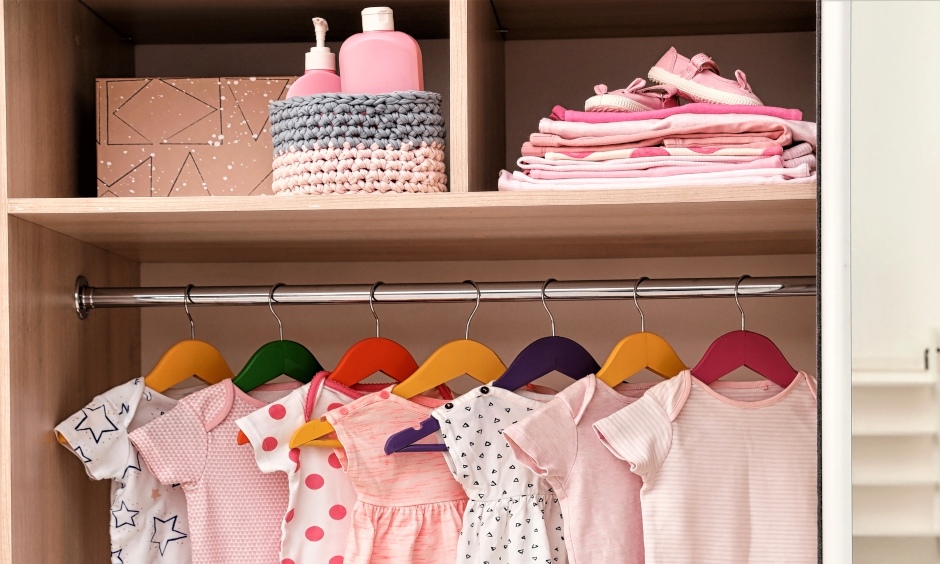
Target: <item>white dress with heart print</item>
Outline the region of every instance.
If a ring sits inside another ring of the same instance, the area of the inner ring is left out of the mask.
[[[439,421],[444,442],[448,448],[445,458],[456,479],[462,484],[469,497],[464,516],[456,564],[486,564],[534,562],[552,564],[567,563],[561,508],[555,493],[549,485],[519,461],[503,436],[505,429],[539,408],[554,396],[523,391],[516,393],[489,385],[476,388],[431,413]]]

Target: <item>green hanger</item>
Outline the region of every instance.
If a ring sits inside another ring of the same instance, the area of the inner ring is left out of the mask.
[[[280,339],[263,345],[258,351],[254,353],[245,366],[233,379],[233,383],[245,393],[280,376],[284,375],[303,383],[309,383],[316,374],[324,369],[311,352],[304,346],[294,341],[283,339],[283,329],[281,321],[273,307],[275,290],[284,284],[279,283],[273,286],[269,294],[269,308],[277,320],[279,328]]]

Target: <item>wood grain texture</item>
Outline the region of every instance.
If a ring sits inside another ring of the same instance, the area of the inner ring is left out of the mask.
[[[4,211],[0,216],[0,564],[13,564],[12,499],[12,433],[10,427],[11,396],[10,391],[10,351],[8,240],[8,215]],[[5,209],[7,198],[7,139],[6,116],[7,111],[6,86],[5,28],[4,23],[6,2],[1,2],[0,7],[0,78],[0,127],[0,197],[0,203]]]
[[[15,199],[7,204],[11,214],[140,262],[366,261],[375,260],[458,260],[688,256],[813,253],[815,237],[815,184],[783,186],[693,187],[573,193],[569,192],[516,193],[493,192],[423,195],[371,195],[344,197],[252,198],[201,198]]]
[[[642,37],[811,31],[816,30],[816,2],[812,0],[767,1],[761,0],[579,0],[575,2],[568,0],[493,0],[501,24],[508,30],[507,40],[618,37]],[[631,77],[623,77],[625,85]]]
[[[447,38],[448,24],[448,0],[388,0],[378,4],[368,0],[239,0],[236,4],[221,0],[85,0],[85,4],[136,44],[187,44],[313,41],[314,33],[310,19],[315,16],[326,18],[329,24],[328,41],[340,41],[362,30],[360,13],[363,8],[376,5],[390,6],[394,12],[396,29],[421,39]]]
[[[82,195],[94,195],[96,150],[95,103],[95,77],[134,76],[133,46],[121,41],[116,33],[79,2],[72,0],[5,0],[5,60],[16,62],[6,68],[6,92],[8,147],[7,158],[8,190],[10,197],[72,197]]]
[[[140,310],[116,310],[81,322],[75,314],[73,304],[74,278],[80,274],[118,285],[139,285],[139,264],[17,218],[9,218],[10,380],[10,424],[4,423],[12,435],[12,563],[71,563],[100,562],[109,552],[108,518],[110,485],[107,481],[90,483],[79,461],[56,441],[51,430],[56,424],[81,408],[97,394],[140,374]]]
[[[468,2],[473,0],[449,0],[450,10],[450,109],[447,123],[448,133],[448,172],[449,192],[454,193],[465,193],[470,191],[469,166],[470,146],[469,142],[470,114],[469,110],[468,47]]]
[[[505,105],[506,107],[504,41],[500,33],[499,25],[489,0],[466,0],[468,4],[467,23],[468,56],[466,61],[468,138],[469,148],[468,165],[470,190],[496,190],[499,171],[504,165],[506,134]]]

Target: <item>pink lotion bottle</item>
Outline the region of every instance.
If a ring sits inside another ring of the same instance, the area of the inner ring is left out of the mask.
[[[287,98],[298,96],[306,96],[318,94],[342,92],[341,79],[336,73],[335,56],[325,44],[325,36],[329,26],[324,18],[313,18],[313,23],[316,35],[316,46],[311,48],[305,55],[305,74],[295,81],[287,93]]]
[[[407,34],[394,30],[393,11],[387,7],[371,7],[362,10],[363,32],[352,36],[343,43],[339,55],[343,92],[354,94],[379,94],[399,91],[424,90],[422,54],[417,41]]]

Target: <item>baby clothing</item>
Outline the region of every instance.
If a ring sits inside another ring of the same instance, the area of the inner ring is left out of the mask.
[[[459,484],[454,480],[441,454],[436,452],[384,454],[384,446],[389,436],[405,428],[416,426],[429,416],[432,409],[446,402],[420,395],[408,400],[390,393],[390,387],[380,392],[367,395],[328,412],[325,417],[333,426],[344,448],[335,450],[356,491],[357,500],[352,512],[352,524],[343,564],[440,564],[454,561],[463,512],[468,498]],[[438,442],[433,436],[421,442]]]
[[[238,426],[250,440],[258,467],[265,473],[281,472],[287,475],[290,495],[287,513],[282,520],[280,564],[338,564],[342,562],[350,526],[350,514],[356,500],[356,494],[350,481],[343,471],[337,455],[331,449],[312,447],[290,449],[289,442],[294,432],[306,422],[323,416],[328,410],[339,408],[364,394],[327,379],[329,372],[319,372],[311,383],[298,388],[282,399],[236,421]]]
[[[520,462],[505,439],[504,429],[529,416],[552,396],[521,391],[516,393],[489,384],[476,388],[432,412],[432,416],[440,422],[442,439],[448,448],[445,458],[455,478],[462,484],[470,499],[466,508],[455,562],[468,564],[534,562],[551,564],[567,562],[561,510],[558,499],[550,485]]]
[[[652,384],[621,384],[612,388],[591,374],[568,386],[546,405],[507,429],[504,434],[516,456],[525,466],[546,480],[557,494],[564,514],[564,535],[569,561],[573,564],[644,564],[643,528],[640,501],[641,478],[632,473],[628,464],[612,455],[598,439],[593,429],[593,424],[637,400]]]
[[[180,400],[176,407],[161,417],[130,433],[130,438],[157,479],[164,484],[180,484],[186,496],[191,533],[193,564],[278,564],[278,539],[288,500],[288,486],[285,474],[264,474],[258,468],[249,449],[236,444],[238,429],[234,422],[298,387],[299,383],[267,384],[246,394],[227,379]]]
[[[162,416],[175,407],[177,399],[204,387],[198,386],[168,390],[165,395],[146,387],[142,378],[137,378],[95,397],[93,401],[57,426],[55,431],[61,442],[81,460],[89,477],[94,480],[111,479],[110,537],[111,541],[110,555],[112,564],[154,564],[159,563],[188,564],[191,560],[190,533],[184,493],[177,485],[162,485],[141,458],[137,450],[128,437],[129,432]]]
[[[632,469],[644,482],[641,493],[647,564],[697,563],[803,564],[817,560],[817,404],[815,380],[801,371],[786,389],[765,380],[753,382],[716,382],[708,386],[684,371],[676,377],[652,387],[643,397],[594,425],[597,434],[614,455],[629,462]]]

